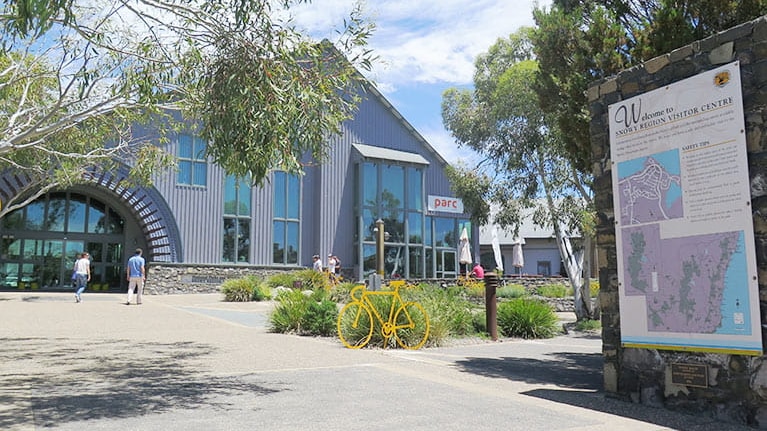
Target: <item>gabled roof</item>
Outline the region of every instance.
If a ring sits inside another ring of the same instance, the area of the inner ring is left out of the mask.
[[[497,233],[500,245],[526,244],[526,239],[538,239],[555,238],[555,233],[553,228],[542,228],[534,223],[532,219],[532,210],[523,210],[523,215],[521,223],[519,227],[519,236],[513,236],[513,228],[504,229],[497,225],[491,224],[480,226],[480,244],[485,245],[491,244],[492,238],[493,228],[497,228]],[[567,233],[567,228],[562,225],[562,233],[572,238],[576,238],[580,237],[580,232]],[[490,221],[494,216],[495,212],[492,207]]]

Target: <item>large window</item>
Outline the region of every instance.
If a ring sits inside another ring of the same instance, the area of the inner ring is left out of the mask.
[[[223,236],[223,250],[222,261],[227,262],[249,262],[251,219],[251,188],[248,181],[243,181],[231,176],[227,176],[224,185],[224,213]]]
[[[177,183],[186,185],[203,186],[207,186],[207,171],[206,142],[200,138],[185,134],[181,134],[178,138],[178,170]]]
[[[375,236],[376,220],[382,220],[387,234],[385,241],[384,260],[385,278],[420,277],[424,276],[425,258],[424,250],[423,173],[422,168],[388,163],[365,162],[359,165],[358,184],[360,188],[359,195],[359,218],[360,224],[357,239],[361,240],[362,254],[362,268],[365,275],[375,271]]]
[[[273,212],[273,260],[274,264],[294,265],[298,264],[300,233],[301,184],[298,176],[289,174],[281,171],[275,171],[273,178],[273,201],[274,205]]]

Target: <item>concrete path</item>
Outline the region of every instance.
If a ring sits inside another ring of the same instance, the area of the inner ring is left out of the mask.
[[[72,294],[18,292],[0,294],[0,430],[342,430],[578,430],[601,431],[640,430],[729,430],[748,429],[700,418],[632,404],[605,397],[601,389],[601,340],[597,337],[562,336],[542,341],[504,340],[411,351],[374,349],[348,350],[337,339],[304,337],[269,333],[266,327],[271,303],[224,303],[219,294],[146,296],[143,305],[123,305],[124,295],[86,292],[78,305]]]

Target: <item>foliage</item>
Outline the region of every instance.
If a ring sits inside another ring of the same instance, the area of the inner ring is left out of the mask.
[[[267,284],[262,281],[258,281],[253,291],[252,300],[255,301],[262,301],[271,299],[272,295],[271,290]]]
[[[549,305],[541,301],[528,298],[521,298],[500,303],[497,309],[498,328],[504,336],[511,337],[519,337],[527,339],[546,338],[551,338],[559,332],[558,323],[558,318]]]
[[[301,325],[306,334],[311,335],[328,336],[335,335],[336,331],[336,322],[338,315],[338,308],[336,303],[327,299],[319,301],[311,300],[309,303]]]
[[[252,300],[254,296],[258,282],[252,278],[245,277],[247,278],[228,279],[223,282],[221,287],[221,291],[224,295],[224,301],[231,302],[247,302]]]
[[[485,286],[483,281],[470,278],[463,278],[459,280],[459,285],[463,290],[468,297],[473,298],[485,298]]]
[[[294,272],[295,278],[302,282],[302,288],[312,290],[328,289],[329,287],[327,282],[327,278],[324,273],[316,271],[312,269],[302,269]]]
[[[600,284],[598,280],[591,280],[589,284],[590,292],[591,297],[597,297],[599,293],[600,289]]]
[[[290,288],[292,288],[295,282],[300,280],[295,272],[280,272],[275,274],[270,275],[266,280],[266,284],[273,289],[279,286]]]
[[[531,36],[535,54],[540,64],[540,72],[534,83],[542,109],[568,139],[565,144],[571,161],[580,172],[591,171],[592,156],[589,133],[589,109],[585,94],[590,84],[632,66],[743,22],[757,18],[767,13],[767,0],[725,1],[694,0],[683,2],[666,0],[651,2],[632,0],[605,0],[573,1],[555,0],[548,9],[544,7],[536,8],[533,14],[537,27]]]
[[[374,26],[365,20],[359,7],[343,22],[334,43],[314,41],[299,32],[288,18],[291,6],[308,0],[226,2],[222,0],[161,0],[136,4],[122,1],[100,4],[82,0],[48,1],[9,0],[0,7],[1,44],[0,55],[0,115],[0,169],[11,168],[29,174],[33,182],[1,209],[0,216],[47,192],[39,185],[56,183],[51,187],[63,187],[90,180],[83,172],[110,172],[113,161],[132,168],[137,180],[149,181],[157,166],[168,166],[173,160],[133,127],[142,122],[161,127],[159,144],[165,144],[168,134],[189,126],[208,142],[207,156],[230,174],[261,184],[271,168],[302,173],[301,157],[308,155],[315,162],[323,162],[331,137],[355,111],[364,80],[357,68],[369,69],[374,58],[366,44]]]
[[[546,284],[548,285],[543,285],[536,288],[536,293],[541,296],[548,298],[564,298],[572,295],[572,288],[561,284]]]
[[[517,284],[506,284],[497,289],[496,294],[497,298],[517,298],[528,295],[528,293],[525,287],[521,285]]]
[[[301,291],[295,290],[289,290],[287,291],[282,291],[276,296],[277,303],[275,307],[269,315],[270,329],[273,332],[285,333],[288,332],[294,332],[298,333],[302,330],[302,326],[310,301]]]
[[[576,323],[575,328],[578,331],[597,331],[601,329],[601,321],[599,320],[584,319]]]
[[[473,189],[464,183],[475,183],[475,188],[482,190],[482,199],[488,199],[493,210],[493,222],[517,235],[523,219],[531,218],[534,224],[544,229],[552,229],[570,282],[581,297],[583,286],[581,274],[585,273],[583,260],[588,254],[583,251],[589,244],[593,218],[590,176],[582,174],[569,159],[565,139],[551,117],[540,108],[539,98],[532,85],[540,74],[539,66],[532,51],[531,28],[522,28],[507,39],[500,39],[475,61],[474,91],[450,89],[443,94],[442,113],[444,124],[460,145],[469,146],[486,158],[476,167],[458,166],[451,174],[451,183],[457,196],[466,199],[464,192]],[[584,245],[578,248],[572,247],[568,239],[571,233],[577,233],[584,238]],[[486,182],[478,172],[484,168],[493,175],[489,188],[480,186]],[[486,210],[478,206],[471,210]]]
[[[347,282],[343,282],[334,286],[329,292],[329,297],[330,299],[339,303],[346,303],[351,301],[350,291],[359,284],[355,283]]]
[[[475,334],[474,315],[474,305],[462,298],[456,290],[432,289],[421,293],[416,301],[420,302],[428,314],[431,328],[427,345],[432,346],[440,346],[450,337],[462,337]]]

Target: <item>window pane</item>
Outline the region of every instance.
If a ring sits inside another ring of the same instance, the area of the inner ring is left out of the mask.
[[[363,227],[362,225],[363,239],[365,241],[375,241],[375,234],[374,230],[376,226],[375,223],[377,219],[374,214],[372,210],[368,209],[363,209],[363,215],[362,219]]]
[[[404,208],[404,169],[400,166],[382,166],[382,173],[381,177],[382,185],[381,205],[384,207],[393,208]]]
[[[429,248],[425,248],[425,271],[424,278],[435,278],[434,271],[434,256],[433,249]]]
[[[414,168],[408,168],[408,209],[422,210],[423,206],[422,185],[422,171]]]
[[[105,215],[106,208],[102,202],[95,200],[91,200],[88,215],[88,233],[106,233],[107,221]]]
[[[193,172],[194,180],[194,185],[206,186],[207,182],[207,163],[201,162],[197,162],[193,164],[194,174]]]
[[[108,211],[108,216],[106,230],[107,233],[122,234],[124,230],[124,219],[121,217],[113,209],[109,208]]]
[[[273,247],[273,263],[285,263],[285,222],[281,221],[273,221],[273,236],[274,240]]]
[[[238,198],[239,203],[238,210],[238,215],[243,216],[251,216],[251,188],[246,181],[239,181]]]
[[[434,231],[435,239],[435,246],[442,247],[456,247],[455,230],[455,224],[453,219],[445,218],[434,218],[435,232]]]
[[[295,222],[289,222],[287,225],[287,258],[286,263],[291,264],[298,264],[299,239],[299,223]]]
[[[50,197],[48,205],[48,211],[46,219],[47,229],[58,232],[64,232],[65,228],[66,214],[66,195],[63,193],[53,193]]]
[[[408,242],[413,243],[422,243],[423,236],[422,235],[423,230],[422,227],[422,217],[421,213],[417,213],[411,212],[408,216]]]
[[[39,200],[30,204],[25,208],[26,212],[26,229],[31,230],[39,230],[43,229],[44,220],[45,204],[45,200]]]
[[[366,276],[370,275],[371,273],[375,273],[376,267],[376,249],[375,245],[365,244],[363,247],[363,275]]]
[[[107,249],[106,262],[111,263],[122,263],[123,259],[122,254],[122,244],[118,243],[107,243]]]
[[[362,178],[363,196],[363,205],[370,206],[377,206],[377,200],[377,172],[376,165],[371,163],[364,163],[363,166]]]
[[[300,178],[294,175],[289,175],[288,178],[287,212],[287,217],[293,219],[298,219],[300,216],[299,212],[300,210]]]
[[[420,278],[424,277],[423,251],[423,247],[411,247],[409,250],[409,271],[408,278]]]
[[[89,242],[87,245],[87,249],[90,255],[91,262],[103,262],[103,243]]]
[[[4,259],[19,259],[21,256],[21,239],[2,239],[2,250],[0,250],[0,256]]]
[[[191,159],[193,152],[193,148],[192,137],[189,135],[179,135],[178,140],[178,157],[182,158]]]
[[[192,167],[192,163],[189,161],[178,161],[178,172],[177,183],[182,184],[191,184]]]
[[[444,261],[444,272],[456,272],[456,252],[450,251],[446,251],[443,253]]]
[[[386,246],[384,252],[385,256],[384,261],[384,273],[386,278],[403,278],[405,273],[404,260],[405,246]]]
[[[206,152],[206,141],[198,137],[193,138],[194,144],[194,159],[199,160],[206,160],[205,150]]]
[[[274,173],[273,183],[274,205],[274,218],[286,218],[286,173],[278,171]]]
[[[234,177],[230,175],[225,177],[224,186],[224,214],[231,215],[237,215],[237,202],[236,181]]]
[[[85,224],[87,200],[85,196],[73,194],[70,197],[68,212],[68,223],[67,232],[85,232]]]
[[[383,217],[384,225],[384,230],[389,233],[389,239],[385,241],[399,243],[405,242],[404,227],[404,215],[403,211],[393,210],[384,210],[384,219]]]
[[[432,229],[433,228],[432,223],[432,217],[426,216],[425,219],[424,244],[428,246],[432,246],[433,244]]]
[[[222,260],[225,262],[234,262],[235,258],[235,240],[237,232],[236,231],[236,225],[234,219],[225,218],[223,228],[223,247]]]
[[[238,238],[237,261],[240,262],[249,262],[250,234],[250,220],[244,219],[240,219],[238,226],[239,227]]]
[[[5,217],[4,217],[2,221],[4,229],[13,230],[21,230],[24,222],[23,208],[12,212]]]

